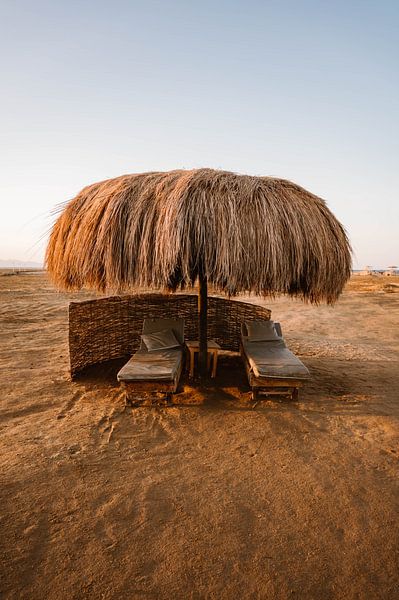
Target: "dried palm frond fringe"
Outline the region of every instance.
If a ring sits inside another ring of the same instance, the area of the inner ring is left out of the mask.
[[[52,230],[46,253],[46,266],[57,287],[70,290],[87,287],[102,291],[122,292],[139,287],[174,290],[194,285],[200,269],[216,290],[232,295],[249,292],[264,296],[282,293],[301,297],[312,302],[324,301],[331,303],[337,299],[351,273],[351,250],[345,230],[321,199],[290,181],[268,177],[256,177],[209,169],[197,169],[127,175],[90,185],[64,206]]]

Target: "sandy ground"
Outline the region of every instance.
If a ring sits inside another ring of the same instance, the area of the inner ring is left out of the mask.
[[[44,274],[0,275],[0,399],[0,520],[1,598],[34,600],[133,599],[392,599],[399,598],[399,478],[399,295],[386,279],[354,277],[336,307],[314,307],[286,299],[267,302],[274,319],[281,321],[287,342],[311,370],[313,379],[295,402],[267,399],[253,408],[242,367],[238,357],[223,357],[215,384],[203,390],[186,386],[179,400],[192,406],[142,409],[125,408],[121,392],[114,379],[116,365],[73,383],[68,379],[67,301],[86,295],[56,294]]]

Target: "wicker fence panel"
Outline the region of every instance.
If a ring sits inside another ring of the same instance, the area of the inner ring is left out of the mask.
[[[86,301],[69,303],[69,345],[71,374],[73,375],[90,365],[132,354],[139,346],[144,318],[181,317],[185,319],[185,339],[198,339],[198,327],[197,296],[191,295],[138,294],[134,295],[116,296]],[[208,297],[208,337],[215,340],[225,349],[238,351],[239,347],[240,329],[243,320],[261,320],[270,319],[271,311],[263,307],[239,301],[216,297]]]

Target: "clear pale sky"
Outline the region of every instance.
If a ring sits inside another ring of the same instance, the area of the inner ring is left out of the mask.
[[[86,184],[124,173],[209,166],[243,173],[277,176],[293,180],[324,199],[348,231],[355,252],[354,268],[369,264],[377,268],[399,263],[399,96],[398,61],[399,1],[248,1],[172,0],[168,1],[0,0],[1,119],[0,194],[0,259],[42,261],[52,207],[74,196]]]

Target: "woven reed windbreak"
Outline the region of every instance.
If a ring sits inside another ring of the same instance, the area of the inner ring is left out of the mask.
[[[73,376],[86,367],[98,363],[133,354],[139,345],[144,318],[180,317],[185,319],[185,340],[198,340],[198,324],[197,299],[195,295],[141,294],[109,297],[81,302],[71,302],[69,308],[69,343],[71,376]],[[208,339],[214,339],[223,349],[237,351],[239,347],[241,321],[248,320],[270,320],[271,310],[248,303],[216,297],[208,297]]]

